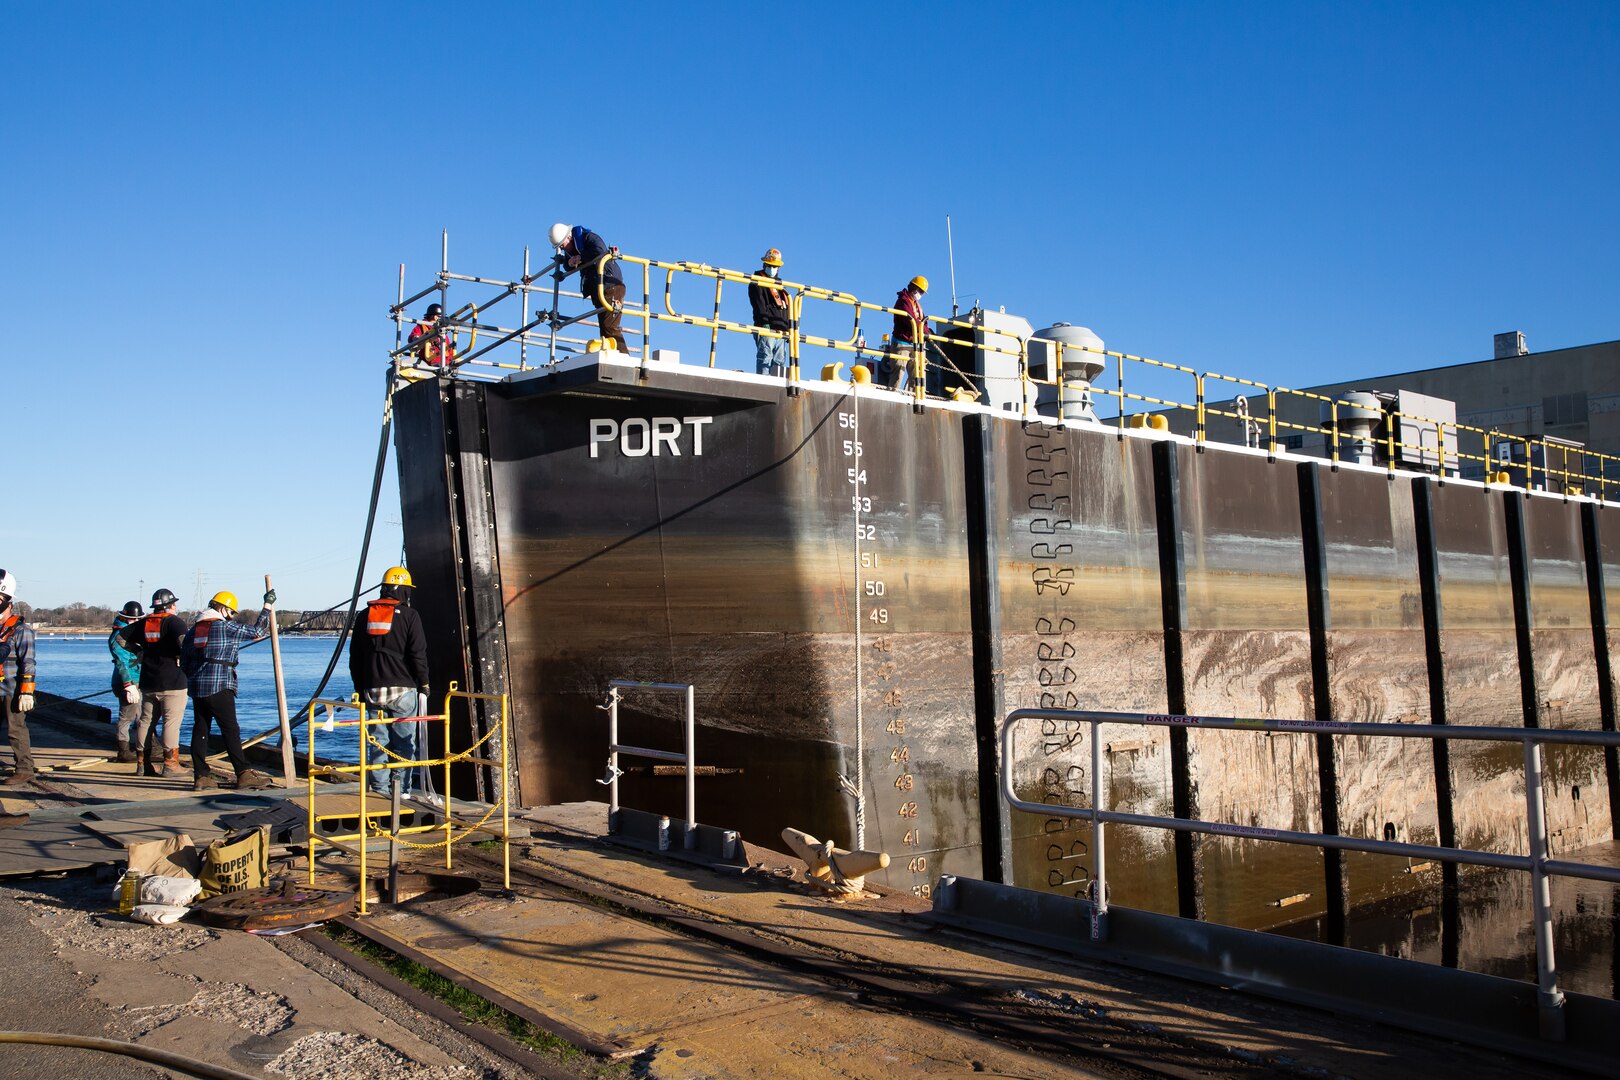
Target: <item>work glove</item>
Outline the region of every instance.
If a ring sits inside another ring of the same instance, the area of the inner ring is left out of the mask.
[[[25,713],[32,710],[34,706],[34,695],[31,693],[25,693],[17,696],[15,700],[15,711],[21,713]]]
[[[134,683],[125,683],[121,689],[122,699],[124,703],[134,705],[138,699],[138,686]]]
[[[263,605],[268,608],[273,607],[276,602],[277,595],[274,589],[270,589],[265,592],[263,596]]]

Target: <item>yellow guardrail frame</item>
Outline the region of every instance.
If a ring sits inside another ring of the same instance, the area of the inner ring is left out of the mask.
[[[641,324],[633,351],[650,361],[655,323],[666,323],[708,330],[708,366],[716,367],[721,333],[785,338],[788,346],[787,383],[796,385],[803,376],[806,348],[912,365],[912,398],[923,401],[929,363],[952,363],[944,348],[962,343],[950,331],[983,329],[969,319],[938,316],[912,324],[913,357],[894,347],[868,348],[863,340],[863,322],[869,315],[906,316],[903,311],[825,287],[772,278],[691,261],[666,262],[611,251],[596,262],[598,283],[591,296],[561,288],[573,271],[555,260],[548,271],[527,273],[512,282],[459,275],[442,268],[434,285],[406,299],[388,309],[399,327],[410,321],[403,305],[457,281],[498,288],[482,305],[464,304],[456,313],[472,312],[468,352],[456,356],[452,369],[527,370],[536,365],[501,363],[484,357],[510,342],[545,347],[550,365],[559,362],[559,352],[586,351],[587,339],[558,334],[560,330],[587,322],[609,305],[600,274],[611,259],[640,270],[640,299],[628,292],[620,306],[622,318]],[[1323,435],[1326,457],[1336,468],[1342,461],[1339,410],[1361,406],[1339,397],[1284,387],[1123,352],[997,331],[974,348],[1015,360],[1026,421],[1033,418],[1030,385],[1054,387],[1063,400],[1063,356],[1070,350],[1092,354],[1114,368],[1113,386],[1094,381],[1093,392],[1115,402],[1114,425],[1123,432],[1135,414],[1165,410],[1192,413],[1191,439],[1201,448],[1208,442],[1212,417],[1256,425],[1270,456],[1282,451],[1281,432]],[[1391,472],[1397,468],[1400,449],[1435,455],[1441,467],[1480,466],[1491,479],[1497,446],[1507,442],[1523,448],[1510,467],[1521,469],[1523,487],[1534,488],[1539,477],[1550,487],[1606,499],[1611,476],[1620,476],[1620,456],[1559,446],[1534,437],[1514,435],[1460,423],[1406,415],[1437,432],[1434,446],[1411,446],[1401,441],[1396,413],[1379,440]],[[725,285],[766,284],[790,293],[792,317],[787,331],[772,331],[724,316]],[[513,329],[481,325],[479,316],[511,297],[533,292],[548,294],[553,306]],[[848,337],[811,333],[803,326],[807,303],[849,309]],[[681,279],[705,283],[710,299],[694,313],[678,309],[673,292]],[[1223,407],[1209,391],[1213,383],[1251,390],[1255,411],[1246,413]],[[1189,382],[1187,396],[1138,388],[1138,374],[1151,372]],[[1278,415],[1280,401],[1314,402],[1326,420],[1287,419]],[[1030,341],[1038,339],[1052,362],[1040,378],[1030,372]],[[561,315],[562,299],[580,299],[591,307],[576,315]],[[406,364],[411,345],[397,344],[389,356]],[[654,273],[662,275],[662,297],[655,302]],[[479,331],[496,335],[480,347]]]
[[[340,848],[347,842],[358,841],[359,887],[359,913],[368,914],[368,842],[380,837],[417,850],[444,849],[446,870],[453,869],[453,845],[476,833],[494,834],[503,842],[503,886],[510,889],[510,779],[509,700],[507,695],[464,692],[452,681],[439,713],[402,718],[380,715],[356,694],[350,700],[316,699],[310,704],[310,733],[307,770],[308,786],[308,881],[316,882],[316,851],[321,842]],[[387,811],[373,812],[369,805],[370,773],[380,770],[424,768],[430,770],[443,766],[443,823],[385,829],[374,825],[372,819]],[[453,811],[452,766],[458,762],[500,769],[500,792],[479,820],[459,828]],[[446,753],[437,757],[402,758],[377,739],[370,729],[397,722],[444,723]],[[355,776],[359,781],[357,832],[321,835],[318,830],[319,822],[354,817],[352,812],[321,814],[317,808],[317,780]],[[470,746],[460,751],[449,751],[449,720],[453,700],[500,702],[499,721]],[[324,710],[326,717],[319,730],[332,731],[339,727],[354,727],[358,734],[359,763],[352,765],[318,764],[314,747],[317,715]],[[403,836],[443,831],[445,838],[425,844],[405,840]],[[478,753],[491,739],[499,737],[499,759]],[[374,764],[370,761],[369,746],[381,750],[386,760]],[[487,825],[498,809],[502,817],[499,832]],[[356,714],[354,719],[338,719],[346,711]]]

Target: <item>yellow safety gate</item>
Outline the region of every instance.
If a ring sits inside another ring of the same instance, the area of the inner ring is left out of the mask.
[[[308,758],[308,882],[316,882],[316,850],[322,842],[344,850],[347,843],[358,841],[360,914],[367,914],[368,841],[381,838],[419,851],[443,848],[446,869],[453,869],[453,844],[481,832],[502,840],[503,886],[510,889],[510,818],[509,703],[506,695],[461,691],[453,681],[440,713],[397,718],[378,714],[355,695],[350,701],[316,699],[310,704],[311,730]],[[396,830],[379,827],[372,820],[390,811],[391,801],[376,797],[383,808],[374,812],[371,808],[369,777],[372,771],[421,768],[431,770],[443,766],[443,823],[403,826]],[[462,763],[499,769],[499,792],[479,821],[458,825],[453,813],[452,765]],[[413,760],[400,757],[377,739],[373,729],[395,723],[444,723],[445,755]],[[322,813],[317,809],[318,779],[352,776],[359,778],[358,832],[320,835],[318,823],[356,817],[353,812]],[[449,728],[452,700],[500,702],[499,722],[465,750],[450,752]],[[330,732],[340,727],[354,727],[358,735],[359,764],[351,765],[325,765],[316,763],[313,733],[315,719],[324,709],[326,718],[319,729]],[[405,840],[404,835],[443,832],[443,839],[422,843]],[[499,740],[500,754],[498,760],[478,752],[493,739]],[[380,749],[386,760],[374,764],[369,761],[368,747]],[[498,830],[488,823],[498,810],[502,819]],[[354,719],[338,719],[344,713],[356,714]]]
[[[449,272],[447,238],[444,259],[434,284],[406,297],[402,266],[398,300],[389,310],[396,324],[396,347],[389,353],[406,379],[437,371],[462,377],[495,376],[538,368],[601,346],[596,340],[562,332],[590,324],[607,304],[600,287],[592,297],[561,286],[572,273],[554,261],[532,273],[525,250],[522,276],[510,281]],[[652,360],[654,324],[676,324],[708,331],[708,366],[716,367],[721,332],[787,339],[789,384],[800,382],[804,348],[824,349],[869,364],[885,356],[884,347],[867,348],[862,317],[904,315],[900,310],[840,291],[687,261],[666,262],[615,253],[601,260],[616,259],[625,269],[624,333],[643,362]],[[1210,419],[1224,420],[1275,456],[1289,434],[1324,435],[1326,456],[1336,464],[1340,461],[1339,410],[1363,407],[1352,401],[1115,351],[1025,337],[998,330],[973,347],[1016,360],[1021,383],[1064,390],[1063,354],[1070,349],[1113,362],[1113,386],[1096,380],[1091,391],[1102,400],[1113,399],[1117,415],[1101,421],[1121,427],[1157,427],[1143,413],[1190,414],[1190,435],[1199,446],[1210,440]],[[1495,455],[1502,443],[1520,448],[1523,487],[1534,488],[1539,477],[1552,490],[1609,499],[1608,485],[1620,479],[1620,458],[1583,448],[1573,452],[1542,439],[1444,420],[1386,411],[1386,435],[1377,440],[1393,473],[1401,450],[1435,456],[1441,474],[1456,466],[1478,469],[1489,484],[1515,483]],[[788,291],[794,315],[788,331],[772,331],[722,316],[724,286],[759,284]],[[930,315],[929,322],[944,333],[925,333],[914,324],[914,338],[921,343],[915,359],[896,352],[891,360],[915,364],[918,375],[931,363],[952,366],[942,346],[959,344],[947,331],[980,329],[967,319]],[[406,306],[436,292],[446,314],[438,329],[413,343],[405,342]],[[445,368],[413,368],[413,349],[441,339],[454,344],[462,333],[471,333],[469,345]],[[712,287],[712,304],[695,313],[676,309],[675,282],[684,278]],[[848,312],[836,335],[810,333],[803,328],[807,306],[825,316],[828,305]],[[453,282],[499,289],[492,296],[451,309],[447,290]],[[480,322],[492,309],[513,297],[519,298],[522,319],[515,328]],[[1437,442],[1426,446],[1403,442],[1396,433],[1402,419],[1423,422]],[[1316,407],[1328,418],[1317,424],[1279,414],[1279,404],[1292,401],[1298,407]],[[1190,394],[1148,391],[1141,376],[1126,371],[1189,384]],[[1048,376],[1031,375],[1029,354],[1032,339],[1049,351]],[[561,313],[563,300],[584,301],[586,309],[570,316]],[[1210,391],[1211,386],[1249,398],[1242,406]],[[550,307],[530,315],[531,293],[550,301]],[[824,378],[836,378],[842,367],[832,361],[820,366]],[[920,377],[908,391],[921,403],[926,394]],[[1532,446],[1543,448],[1543,464],[1531,467]],[[1035,418],[1024,393],[1026,420]],[[531,359],[531,346],[544,356]]]

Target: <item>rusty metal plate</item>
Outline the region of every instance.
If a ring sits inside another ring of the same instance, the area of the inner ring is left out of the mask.
[[[301,926],[341,917],[354,909],[356,902],[355,890],[315,887],[288,880],[266,888],[245,890],[220,895],[202,902],[192,909],[199,919],[213,926],[249,931]]]

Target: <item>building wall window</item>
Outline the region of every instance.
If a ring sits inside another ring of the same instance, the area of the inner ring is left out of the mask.
[[[1575,393],[1551,396],[1543,398],[1543,426],[1558,426],[1584,424],[1588,419],[1587,395],[1584,391]]]

